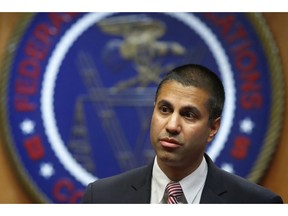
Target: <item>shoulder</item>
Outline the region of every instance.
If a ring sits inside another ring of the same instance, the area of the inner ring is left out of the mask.
[[[279,196],[270,190],[264,187],[241,177],[234,175],[222,170],[223,180],[225,183],[228,191],[235,191],[238,197],[243,199],[245,198],[249,204],[251,202],[254,203],[268,203],[279,202],[283,202]]]
[[[205,157],[208,165],[208,173],[206,182],[211,189],[212,190],[218,193],[221,198],[226,202],[239,203],[281,203],[283,202],[280,196],[279,196],[270,190],[264,187],[239,176],[230,173],[217,167],[211,160],[209,157]],[[218,189],[212,189],[216,187]]]
[[[133,200],[132,198],[136,191],[142,188],[149,188],[151,180],[152,173],[152,169],[153,165],[149,165],[147,166],[139,167],[123,173],[113,176],[96,180],[96,181],[90,183],[86,188],[83,196],[82,203],[121,203],[125,202],[130,203],[137,202],[137,200]]]
[[[103,187],[104,186],[108,187],[109,186],[115,186],[119,187],[121,185],[126,184],[130,184],[133,182],[135,182],[135,179],[142,179],[146,177],[147,172],[149,172],[149,166],[145,166],[137,168],[136,168],[117,175],[100,179],[97,180],[91,183],[92,185],[96,187],[97,186]]]

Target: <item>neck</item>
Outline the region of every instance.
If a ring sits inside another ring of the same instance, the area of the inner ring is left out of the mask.
[[[170,164],[167,162],[159,160],[159,158],[157,158],[157,162],[160,168],[170,180],[175,181],[179,181],[181,180],[192,173],[193,172],[199,167],[203,159],[203,157],[200,157],[195,163],[188,166],[185,166]]]

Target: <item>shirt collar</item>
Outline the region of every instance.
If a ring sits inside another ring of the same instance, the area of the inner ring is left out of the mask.
[[[203,188],[205,183],[208,170],[208,167],[205,158],[203,157],[202,161],[198,168],[193,172],[189,175],[184,178],[180,181],[181,186],[185,196],[188,203],[193,203],[197,196],[197,195],[201,195],[202,191]],[[201,197],[199,196],[198,196],[199,198]]]
[[[162,197],[163,199],[163,193],[164,195],[166,185],[170,182],[170,180],[164,173],[160,168],[157,162],[157,155],[154,160],[154,162],[152,174],[152,178],[151,193],[151,203],[161,203]]]
[[[184,178],[179,182],[181,186],[186,199],[188,203],[192,203],[194,202],[196,197],[200,198],[198,193],[201,193],[204,186],[208,170],[206,161],[204,157],[203,157],[202,161],[198,168],[193,172]],[[151,197],[151,203],[161,203],[165,189],[166,185],[170,182],[170,180],[164,173],[160,168],[157,162],[157,155],[154,160],[153,170],[152,174]]]

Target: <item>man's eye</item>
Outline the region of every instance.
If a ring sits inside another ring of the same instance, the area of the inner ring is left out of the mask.
[[[184,116],[188,119],[195,119],[196,117],[195,113],[191,112],[185,112]]]
[[[159,109],[161,113],[168,113],[170,109],[166,106],[161,106]]]

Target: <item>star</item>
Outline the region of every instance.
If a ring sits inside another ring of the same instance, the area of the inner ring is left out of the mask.
[[[51,177],[54,173],[54,169],[51,163],[41,163],[39,173],[40,175],[47,179]]]
[[[241,121],[240,122],[239,124],[240,130],[242,133],[251,134],[254,127],[254,122],[249,118],[247,117]]]
[[[31,134],[34,132],[35,126],[35,122],[29,119],[27,119],[23,120],[20,124],[20,128],[22,131],[22,133],[26,135]]]
[[[230,163],[223,163],[221,167],[221,169],[222,169],[228,172],[233,173],[234,173],[234,169],[232,164]]]

